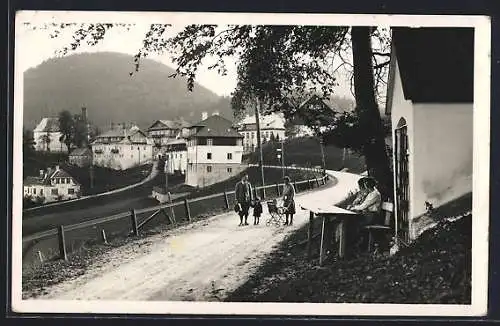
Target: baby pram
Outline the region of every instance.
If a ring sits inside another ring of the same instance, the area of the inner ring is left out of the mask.
[[[284,224],[285,220],[284,217],[285,211],[285,207],[281,206],[279,206],[276,200],[272,200],[274,201],[267,201],[268,213],[269,211],[270,216],[267,220],[266,222],[266,226],[272,225],[276,226],[280,226]]]

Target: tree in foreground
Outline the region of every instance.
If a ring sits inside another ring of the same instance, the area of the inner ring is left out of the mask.
[[[216,69],[220,75],[228,74],[224,59],[237,57],[237,85],[232,98],[233,108],[237,114],[254,102],[262,113],[280,111],[292,116],[297,105],[290,105],[295,99],[312,94],[319,94],[323,98],[327,98],[334,93],[336,82],[331,64],[335,58],[341,58],[342,65],[351,66],[356,106],[355,115],[344,114],[321,129],[321,137],[328,143],[338,144],[339,138],[343,139],[345,147],[361,151],[365,158],[369,173],[379,181],[381,192],[387,197],[391,196],[392,176],[384,139],[382,123],[376,97],[381,79],[374,71],[387,65],[388,60],[379,64],[376,58],[387,57],[389,53],[376,53],[372,51],[372,38],[380,35],[378,29],[370,27],[292,26],[229,25],[224,27],[213,25],[189,25],[172,37],[166,37],[167,24],[152,24],[143,41],[143,45],[135,57],[135,70],[139,70],[140,60],[150,54],[170,52],[177,67],[172,77],[181,76],[186,77],[188,90],[192,90],[199,68],[208,62],[209,69]],[[83,42],[93,45],[103,39],[105,34],[115,24],[82,24],[77,28],[72,43],[62,49],[63,54],[76,49]],[[364,131],[350,141],[345,137],[340,137],[336,130]],[[55,31],[54,37],[70,24],[52,25]],[[344,58],[347,49],[352,49],[352,63]],[[388,40],[380,37],[383,42]]]

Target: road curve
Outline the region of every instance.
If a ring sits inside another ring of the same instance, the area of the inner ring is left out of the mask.
[[[49,288],[47,294],[36,299],[85,300],[110,299],[114,300],[207,301],[217,301],[246,281],[253,270],[259,266],[265,256],[290,233],[304,225],[308,220],[308,213],[298,208],[293,227],[265,227],[266,213],[261,218],[261,225],[255,226],[238,227],[238,217],[232,212],[220,215],[151,237],[132,242],[122,247],[114,249],[100,257],[89,269],[85,275]],[[355,189],[359,176],[347,173],[329,171],[338,181],[336,185],[303,193],[297,195],[297,202],[321,196],[325,200],[335,203],[344,199],[348,191]]]

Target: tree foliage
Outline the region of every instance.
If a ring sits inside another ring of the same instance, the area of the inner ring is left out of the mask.
[[[180,76],[187,77],[187,88],[192,91],[198,70],[208,64],[208,69],[214,70],[223,75],[227,74],[226,59],[237,58],[237,84],[232,97],[232,104],[236,116],[250,105],[258,105],[262,114],[278,111],[284,112],[289,117],[299,114],[306,124],[314,130],[315,134],[325,139],[363,152],[368,165],[381,173],[376,173],[381,183],[392,180],[387,173],[388,161],[383,136],[383,128],[376,97],[379,95],[384,83],[390,56],[388,51],[390,39],[382,29],[367,27],[309,26],[230,25],[226,26],[208,25],[189,25],[171,38],[165,37],[169,24],[152,24],[144,39],[143,45],[135,57],[135,71],[139,69],[140,59],[152,53],[170,52],[177,67],[172,77]],[[332,95],[337,85],[336,74],[342,68],[348,68],[356,99],[356,114],[325,114],[311,110],[300,111],[297,105],[305,97],[316,94],[324,100]],[[73,49],[85,40],[92,45],[103,39],[104,35],[113,25],[107,23],[100,27],[91,24],[86,28],[79,28],[75,34],[74,41],[66,48]],[[375,43],[377,50],[371,49]],[[340,57],[340,63],[334,66]]]
[[[73,144],[75,132],[75,122],[71,113],[67,110],[64,110],[59,113],[58,122],[59,120],[59,129],[61,133],[60,141],[65,143],[69,152],[71,148],[71,144]]]

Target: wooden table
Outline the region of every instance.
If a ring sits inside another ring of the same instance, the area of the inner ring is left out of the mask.
[[[308,235],[308,250],[310,254],[311,248],[310,242],[312,238],[313,226],[313,220],[315,215],[322,218],[322,225],[320,249],[320,257],[319,262],[322,266],[325,256],[325,252],[328,247],[328,243],[326,241],[332,239],[334,229],[331,224],[334,222],[339,233],[339,242],[337,254],[341,258],[345,257],[346,239],[346,219],[350,219],[358,217],[359,213],[341,208],[334,205],[322,202],[318,200],[301,201],[299,204],[301,208],[310,212],[310,217]]]

